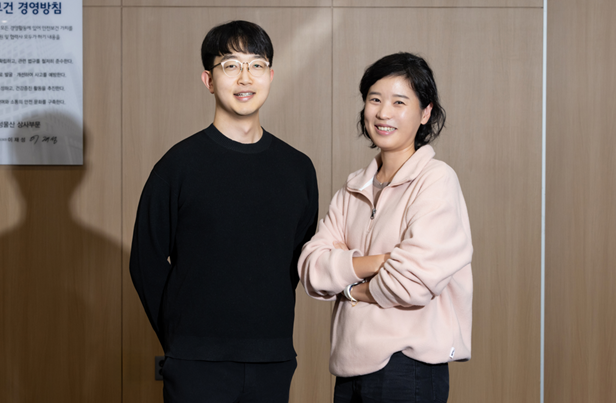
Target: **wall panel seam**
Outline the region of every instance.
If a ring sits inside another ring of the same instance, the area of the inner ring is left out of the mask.
[[[120,297],[121,303],[121,320],[120,324],[121,332],[121,337],[120,354],[121,358],[120,369],[120,380],[121,388],[120,403],[124,402],[124,316],[124,285],[125,258],[124,260],[126,244],[124,237],[124,188],[124,153],[123,149],[124,143],[123,131],[124,127],[123,114],[124,87],[123,86],[124,67],[123,62],[123,47],[124,43],[123,30],[123,7],[120,6],[120,83],[120,169],[121,178],[120,183],[120,187],[121,209],[120,213],[121,235],[121,254],[122,258],[121,267],[121,293]]]
[[[547,139],[546,141],[547,126],[546,122],[547,116],[547,32],[547,0],[543,0],[543,50],[542,73],[542,168],[541,211],[541,290],[540,315],[541,319],[540,328],[540,403],[544,403],[545,369],[545,256],[546,208],[546,149]]]
[[[331,15],[331,38],[330,49],[331,53],[330,80],[330,91],[331,89],[330,98],[331,105],[330,116],[330,164],[330,195],[333,196],[338,189],[334,189],[334,166],[333,162],[334,158],[334,142],[333,138],[334,134],[334,115],[333,111],[334,105],[334,50],[335,43],[334,38],[335,33],[334,28],[334,7],[330,5]],[[331,381],[330,383],[330,392],[331,390]]]

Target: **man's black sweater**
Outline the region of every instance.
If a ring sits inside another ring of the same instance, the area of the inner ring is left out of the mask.
[[[130,263],[130,273],[146,312],[167,356],[182,359],[216,361],[261,362],[285,361],[295,357],[292,340],[296,286],[298,282],[296,263],[303,244],[313,235],[316,224],[318,205],[318,193],[315,170],[308,157],[267,132],[255,144],[242,144],[228,138],[211,125],[204,130],[180,142],[170,149],[154,167],[145,185],[139,204],[134,231]]]

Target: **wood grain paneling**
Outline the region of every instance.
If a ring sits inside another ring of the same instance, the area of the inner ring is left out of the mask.
[[[119,10],[107,9],[85,10],[84,15],[84,166],[61,166],[2,167],[3,177],[11,179],[3,183],[1,216],[17,214],[19,221],[10,228],[2,228],[0,235],[1,276],[0,311],[1,316],[0,347],[0,402],[56,402],[60,403],[103,402],[118,402],[121,397],[121,303],[120,187],[120,59]],[[12,186],[12,191],[4,192],[5,185]]]
[[[125,6],[146,6],[169,7],[249,7],[332,7],[332,0],[123,0]],[[99,0],[90,0],[93,1],[101,1]]]
[[[366,140],[357,138],[356,121],[362,105],[358,87],[364,68],[384,55],[400,51],[410,51],[424,56],[433,67],[443,103],[448,115],[447,125],[436,145],[437,157],[449,163],[458,173],[469,210],[475,250],[473,261],[475,292],[474,296],[473,359],[468,363],[451,364],[451,402],[534,402],[539,398],[540,343],[541,135],[542,9],[403,9],[334,9],[333,189],[341,186],[349,173],[365,165],[376,152],[370,149]]]
[[[82,0],[84,8],[85,7],[99,7],[103,6],[106,7],[117,6],[121,6],[122,2],[122,0]]]
[[[333,0],[334,7],[366,7],[375,8],[398,7],[452,7],[461,8],[474,7],[497,8],[511,8],[528,7],[543,8],[543,0],[379,0],[378,3],[372,0]]]
[[[359,0],[84,0],[84,65],[85,163],[83,167],[0,167],[0,329],[0,402],[162,402],[162,382],[154,382],[154,356],[162,353],[134,291],[128,273],[128,256],[137,201],[146,178],[156,160],[172,145],[211,123],[215,101],[201,84],[200,44],[204,35],[214,25],[237,18],[259,22],[271,35],[275,48],[275,77],[270,97],[262,111],[262,126],[312,157],[319,175],[321,216],[325,214],[332,193],[342,185],[348,173],[364,165],[376,153],[356,136],[356,117],[362,106],[357,87],[364,68],[381,56],[400,50],[419,52],[432,64],[448,116],[447,127],[437,145],[437,157],[451,164],[458,173],[469,208],[475,244],[474,267],[475,284],[473,358],[469,363],[452,364],[451,402],[536,402],[539,397],[539,289],[541,116],[541,0],[384,0],[379,2]],[[613,285],[615,201],[613,149],[614,71],[614,6],[606,2],[565,0],[550,5],[548,146],[546,403],[613,401],[616,359],[609,346],[616,327],[609,309],[615,302],[608,286]],[[293,381],[292,403],[331,402],[332,384],[328,371],[330,304],[312,301],[298,288],[295,335],[299,366]]]
[[[261,121],[265,128],[310,156],[316,166],[321,192],[322,215],[331,197],[331,38],[331,10],[308,8],[125,8],[123,16],[123,102],[124,188],[123,221],[124,245],[129,248],[136,208],[142,187],[154,163],[175,143],[207,126],[213,120],[214,100],[201,82],[200,46],[204,36],[211,27],[229,20],[242,19],[253,21],[263,26],[272,39],[275,49],[274,64],[275,76],[269,98],[262,110]],[[292,390],[293,402],[328,401],[331,391],[327,365],[329,353],[329,320],[330,304],[313,301],[305,297],[303,290],[298,288],[295,340],[299,363]],[[147,402],[162,401],[162,382],[154,382],[154,356],[162,353],[132,286],[125,260],[124,285],[124,400],[132,402]]]
[[[547,155],[546,246],[546,312],[545,403],[616,402],[616,351],[612,345],[616,335],[616,297],[613,290],[616,279],[616,178],[616,160],[613,156],[616,146],[616,118],[614,114],[616,107],[616,54],[613,47],[616,42],[616,6],[615,2],[566,0],[548,3]]]

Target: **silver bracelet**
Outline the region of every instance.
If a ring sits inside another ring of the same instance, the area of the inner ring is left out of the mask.
[[[358,301],[351,295],[351,291],[352,287],[356,285],[356,283],[352,284],[350,284],[345,287],[344,292],[345,297],[353,303],[357,303]]]
[[[362,281],[355,283],[347,285],[344,290],[344,294],[346,298],[350,301],[351,301],[352,306],[355,306],[357,304],[358,300],[353,297],[351,293],[352,288],[356,285],[366,282],[366,280],[362,280]]]

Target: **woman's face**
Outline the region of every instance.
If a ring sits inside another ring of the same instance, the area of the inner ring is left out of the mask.
[[[374,143],[384,152],[395,151],[407,151],[411,153],[415,151],[414,144],[415,137],[420,125],[427,123],[430,117],[432,106],[421,109],[420,102],[410,85],[409,81],[405,77],[397,76],[389,76],[381,79],[371,86],[366,97],[364,113],[364,122],[367,132]]]

